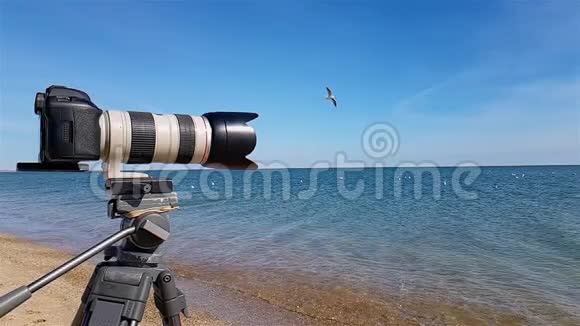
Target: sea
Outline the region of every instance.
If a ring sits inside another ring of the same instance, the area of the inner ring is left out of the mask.
[[[213,287],[228,289],[297,315],[313,324],[375,325],[379,324],[474,325],[580,325],[580,166],[472,167],[456,168],[306,169],[241,171],[200,170],[180,171],[148,171],[149,176],[173,179],[180,207],[171,213],[171,237],[159,250],[181,278],[200,281]],[[107,218],[107,197],[101,172],[71,173],[10,173],[0,173],[0,233],[15,235],[58,248],[79,252],[119,229],[120,221]]]

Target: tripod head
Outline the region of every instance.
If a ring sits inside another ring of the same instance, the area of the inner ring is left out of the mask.
[[[173,182],[168,179],[160,180],[147,177],[130,179],[129,178],[107,179],[106,185],[111,195],[108,205],[108,215],[112,218],[122,218],[121,230],[133,227],[137,230],[124,240],[120,247],[110,247],[105,250],[105,261],[114,257],[119,261],[131,265],[156,265],[161,257],[153,252],[169,237],[170,231],[169,212],[178,208],[178,196],[173,190]]]

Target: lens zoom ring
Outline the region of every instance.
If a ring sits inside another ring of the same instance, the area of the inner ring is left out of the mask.
[[[127,163],[151,163],[153,159],[156,145],[156,132],[154,119],[151,113],[143,112],[131,112],[130,110],[129,114],[131,122],[132,135],[131,136],[131,146],[129,158]]]
[[[184,164],[190,163],[193,158],[195,145],[195,128],[191,116],[178,114],[175,115],[178,121],[180,134],[180,139],[178,155],[175,163],[179,163]]]

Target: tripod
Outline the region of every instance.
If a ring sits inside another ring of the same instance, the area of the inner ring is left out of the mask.
[[[170,233],[168,212],[177,208],[177,196],[173,189],[172,180],[160,180],[148,178],[128,179],[119,178],[107,180],[107,187],[111,193],[111,198],[108,203],[108,215],[112,218],[122,218],[121,230],[28,285],[16,289],[0,298],[0,318],[30,298],[32,294],[80,264],[104,250],[104,262],[97,264],[82,297],[82,301],[72,323],[73,326],[137,326],[142,320],[150,290],[153,285],[155,304],[165,326],[181,326],[180,314],[188,315],[185,296],[176,286],[173,274],[167,269],[160,265],[160,256],[154,252],[168,238]],[[121,240],[120,246],[111,246]]]

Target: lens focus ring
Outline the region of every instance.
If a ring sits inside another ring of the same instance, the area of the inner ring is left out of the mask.
[[[156,142],[156,131],[154,119],[151,113],[143,112],[136,112],[128,111],[131,122],[131,146],[129,158],[127,163],[151,163],[154,157]]]
[[[175,163],[186,164],[190,163],[192,159],[194,154],[195,142],[195,130],[193,121],[191,116],[187,115],[175,114],[178,121],[180,134],[179,145],[179,149],[177,157]]]

